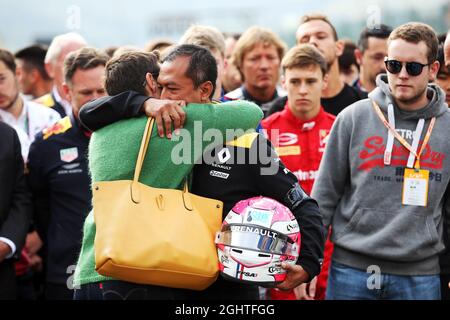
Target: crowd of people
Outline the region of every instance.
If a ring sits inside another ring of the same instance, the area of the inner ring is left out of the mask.
[[[450,36],[439,35],[427,23],[411,22],[398,26],[379,25],[364,28],[356,42],[339,38],[337,30],[324,14],[307,14],[301,18],[296,33],[296,43],[291,49],[270,29],[254,26],[240,34],[226,34],[211,26],[194,25],[186,31],[177,43],[164,39],[154,39],[143,48],[125,46],[101,49],[92,47],[77,32],[57,35],[49,45],[33,44],[14,53],[0,48],[0,299],[43,300],[187,299],[192,300],[271,300],[450,299],[450,169],[449,156],[450,114]],[[197,291],[134,283],[101,275],[96,272],[94,243],[96,228],[92,204],[92,184],[99,181],[131,180],[147,117],[154,117],[156,124],[144,166],[152,169],[143,172],[140,182],[154,187],[180,189],[188,179],[191,193],[223,201],[223,218],[238,201],[256,196],[273,198],[288,207],[297,219],[301,233],[301,250],[296,266],[282,264],[287,276],[284,281],[269,289],[219,278],[205,290]],[[224,138],[230,128],[243,133],[214,143],[195,134],[199,122],[203,131],[216,128]],[[173,155],[180,142],[180,131],[191,133],[182,143],[192,146],[179,162]]]

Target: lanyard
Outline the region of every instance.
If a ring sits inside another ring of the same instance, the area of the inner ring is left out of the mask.
[[[407,163],[407,167],[412,168],[414,164],[415,158],[415,152],[417,152],[418,145],[423,129],[425,121],[422,117],[418,122],[416,128],[413,135],[412,148],[414,151],[414,153],[410,152]],[[391,161],[392,152],[394,143],[394,136],[390,130],[388,130],[388,137],[384,157],[384,165],[390,165]],[[395,128],[395,124],[394,109],[391,103],[388,106],[388,117],[389,123],[392,128]]]
[[[27,108],[25,115],[24,128],[24,129],[26,133],[30,139],[31,141],[31,131],[29,117],[29,112]]]
[[[32,131],[30,117],[30,112],[28,104],[24,101],[23,102],[24,114],[25,120],[24,118],[24,123],[23,128],[25,132],[30,140],[31,141],[33,140],[34,136],[35,133]]]
[[[391,161],[392,153],[394,142],[394,136],[388,129],[388,137],[385,151],[384,156],[384,164],[386,165],[390,165]],[[388,104],[388,114],[389,124],[393,127],[395,128],[395,120],[393,108],[392,104]]]
[[[416,159],[414,166],[415,169],[420,169],[420,158],[431,136],[432,131],[434,127],[436,119],[435,117],[432,118],[421,147],[418,153],[416,152],[420,136],[421,135],[417,133],[420,126],[419,122],[416,130],[413,145],[416,148],[414,148],[399,134],[385,118],[380,108],[376,103],[376,102],[372,100],[373,106],[378,116],[384,125],[403,146],[411,152]],[[385,158],[386,161],[386,155]]]

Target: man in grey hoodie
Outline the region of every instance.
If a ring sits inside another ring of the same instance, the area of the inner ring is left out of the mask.
[[[312,193],[320,205],[325,226],[332,226],[332,240],[335,245],[328,281],[326,299],[440,299],[440,288],[438,255],[444,248],[442,236],[444,219],[449,219],[450,206],[447,202],[450,173],[450,142],[450,112],[445,102],[445,94],[437,85],[427,83],[436,77],[440,64],[436,61],[438,42],[435,32],[427,25],[419,23],[407,23],[394,30],[388,39],[387,75],[379,75],[376,80],[377,86],[367,99],[356,102],[339,114],[330,133],[326,149]]]

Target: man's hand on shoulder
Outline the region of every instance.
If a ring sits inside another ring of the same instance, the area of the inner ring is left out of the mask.
[[[156,121],[160,137],[164,137],[164,133],[169,140],[172,135],[171,133],[172,123],[175,131],[183,127],[186,117],[183,107],[186,105],[185,101],[179,100],[163,100],[151,98],[144,102],[143,109],[147,116],[154,117]]]

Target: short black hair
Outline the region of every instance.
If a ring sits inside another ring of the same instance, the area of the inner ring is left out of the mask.
[[[359,66],[356,60],[356,58],[354,52],[357,47],[355,46],[357,45],[352,42],[353,41],[348,40],[344,41],[344,49],[342,55],[338,57],[339,65],[341,71],[345,73],[350,71],[352,65],[355,65],[358,69],[359,71]]]
[[[31,71],[33,69],[37,69],[41,76],[45,80],[51,80],[45,69],[45,62],[44,62],[47,51],[47,47],[43,45],[38,44],[32,45],[24,48],[20,50],[15,53],[15,58],[20,59],[24,61],[24,67],[27,71]]]
[[[195,88],[197,88],[206,81],[211,81],[213,88],[210,98],[211,100],[213,96],[216,88],[217,72],[217,63],[209,49],[197,45],[187,44],[175,46],[165,57],[162,62],[170,62],[181,56],[186,57],[190,57],[189,65],[185,75],[192,80]]]
[[[363,53],[368,47],[368,38],[373,37],[381,39],[388,39],[389,36],[393,30],[391,27],[384,24],[380,24],[380,25],[373,28],[367,28],[369,27],[364,28],[360,35],[358,42],[358,47]]]
[[[445,67],[445,63],[444,54],[443,45],[441,42],[438,47],[437,59],[435,60],[439,61],[440,65],[440,70],[443,67]]]
[[[440,65],[440,67],[438,73],[438,75],[441,71],[442,70],[446,70],[444,54],[444,43],[446,39],[447,34],[445,33],[443,34],[438,35],[438,42],[439,42],[437,54],[437,59],[435,60],[439,61]]]
[[[443,44],[445,42],[447,35],[447,33],[444,33],[440,34],[437,36],[439,44]]]

